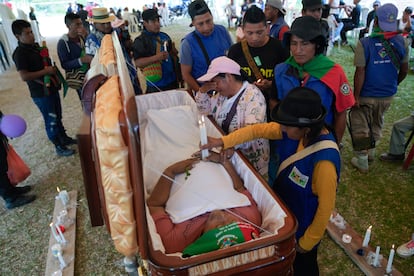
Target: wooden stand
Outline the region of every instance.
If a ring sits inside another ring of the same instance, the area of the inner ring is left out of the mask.
[[[67,228],[63,234],[67,242],[65,245],[61,245],[62,247],[62,254],[65,261],[67,265],[62,271],[62,275],[68,276],[69,275],[74,275],[75,251],[76,227],[77,191],[72,191],[68,193],[69,195],[69,201],[67,211],[67,217],[74,222]],[[60,270],[60,264],[57,258],[52,255],[51,248],[57,242],[51,232],[49,227],[46,227],[50,233],[50,235],[45,275],[46,276],[51,276],[56,271]],[[64,208],[61,200],[57,199],[55,201],[55,206],[53,216],[53,223],[56,223],[59,214]]]
[[[380,261],[381,267],[375,267],[367,263],[366,258],[369,252],[375,253],[375,249],[374,249],[369,246],[363,249],[363,256],[356,253],[362,246],[363,238],[347,223],[345,223],[345,229],[341,229],[332,222],[330,221],[327,227],[327,231],[330,236],[346,253],[352,260],[362,271],[366,275],[386,275],[386,269],[389,251],[389,250],[382,248],[383,259]],[[342,239],[343,234],[349,234],[352,238],[351,243],[345,243]],[[399,276],[404,275],[393,266],[392,272],[388,275]]]

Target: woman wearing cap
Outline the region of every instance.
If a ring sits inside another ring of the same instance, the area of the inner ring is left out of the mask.
[[[225,133],[229,133],[235,130],[251,124],[266,122],[267,118],[266,113],[266,103],[263,94],[258,87],[246,81],[239,64],[227,57],[222,56],[213,60],[210,65],[206,74],[196,79],[200,82],[207,83],[201,87],[195,98],[199,111],[203,114],[212,114],[215,120]],[[268,141],[264,139],[258,139],[239,146],[239,148],[263,177],[267,178],[269,154],[269,148]],[[203,89],[208,86],[219,93],[211,97]]]
[[[292,210],[298,220],[299,226],[296,233],[297,245],[297,253],[294,265],[294,275],[319,275],[317,260],[317,250],[319,243],[323,236],[332,211],[335,205],[336,189],[340,172],[340,154],[333,134],[325,125],[325,117],[327,113],[317,92],[305,87],[299,87],[291,90],[278,106],[272,110],[271,117],[274,122],[251,125],[233,132],[220,138],[209,137],[209,143],[201,148],[210,148],[222,146],[224,150],[241,143],[262,137],[269,139],[275,139],[280,141],[280,145],[283,147],[288,138],[300,142],[296,152],[282,163],[279,169],[273,189],[285,202],[288,207]]]
[[[271,101],[274,103],[284,99],[293,88],[302,86],[310,88],[317,92],[321,98],[322,103],[327,111],[325,121],[333,130],[336,135],[338,145],[341,141],[346,127],[346,111],[354,105],[355,101],[352,91],[344,71],[340,65],[335,63],[323,54],[326,44],[326,39],[321,29],[319,21],[310,16],[305,16],[297,18],[292,24],[291,30],[285,34],[284,42],[290,49],[291,55],[285,62],[277,65],[275,69],[275,76],[276,94],[271,95]],[[277,169],[277,159],[283,160],[294,153],[298,145],[297,141],[292,141],[289,146],[280,147],[276,145],[276,152],[271,151],[271,157],[269,169],[269,183],[272,184],[274,180],[274,175]]]

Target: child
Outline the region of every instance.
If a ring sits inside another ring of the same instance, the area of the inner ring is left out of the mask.
[[[6,136],[0,131],[0,197],[4,198],[6,208],[11,209],[27,204],[35,200],[36,196],[34,195],[23,195],[32,190],[30,186],[19,187],[15,187],[11,184],[7,174],[8,168],[7,158],[8,144],[8,140]],[[3,115],[0,110],[0,122]]]
[[[32,99],[39,109],[44,118],[46,131],[48,138],[55,145],[57,156],[68,156],[73,155],[75,151],[66,147],[67,145],[76,144],[76,140],[67,136],[62,121],[62,111],[59,93],[59,83],[57,79],[56,70],[55,66],[45,66],[40,51],[39,45],[35,43],[33,34],[30,23],[24,20],[15,20],[12,24],[12,30],[18,41],[18,45],[13,54],[13,59],[23,81],[27,82]],[[51,79],[50,85],[46,86],[44,83],[44,75],[50,75]]]

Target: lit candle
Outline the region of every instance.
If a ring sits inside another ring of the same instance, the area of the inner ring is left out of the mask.
[[[379,260],[380,246],[377,246],[376,249],[375,256],[373,264],[376,268],[377,267],[379,266]]]
[[[205,145],[208,143],[207,138],[207,133],[205,121],[204,115],[202,115],[200,120],[199,121],[200,137],[201,145]],[[208,149],[204,149],[201,151],[201,155],[203,160],[208,157],[209,153],[208,154]]]
[[[56,229],[53,224],[53,222],[51,223],[50,224],[51,231],[56,241],[60,243],[61,241],[61,240],[56,231]]]
[[[60,225],[56,225],[56,227],[55,227],[58,233],[59,233],[59,238],[60,236],[61,241],[63,244],[67,243],[67,242],[64,236],[62,231],[59,226]]]
[[[62,255],[62,250],[60,244],[54,244],[51,249],[52,253],[52,255],[58,259],[60,263],[60,268],[62,269],[66,267],[66,264],[64,259]]]
[[[66,206],[69,201],[69,196],[66,190],[63,190],[61,191],[58,186],[57,189],[57,190],[59,194],[58,196],[62,203],[65,208]]]
[[[392,265],[395,252],[394,248],[394,244],[393,244],[391,249],[390,252],[386,269],[386,273],[388,274],[392,272]]]
[[[371,232],[372,225],[370,225],[368,229],[366,231],[362,245],[362,247],[367,247],[370,240]]]

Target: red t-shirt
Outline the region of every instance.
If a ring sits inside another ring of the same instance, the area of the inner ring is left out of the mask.
[[[167,254],[170,253],[181,252],[190,244],[200,237],[203,231],[205,223],[208,218],[210,213],[203,214],[192,219],[176,224],[173,223],[169,215],[165,212],[152,214],[152,216],[158,232],[161,238]],[[261,225],[261,215],[257,207],[257,205],[249,191],[245,189],[242,193],[248,197],[251,203],[251,206],[233,208],[229,209],[233,212],[246,219],[256,225]]]

